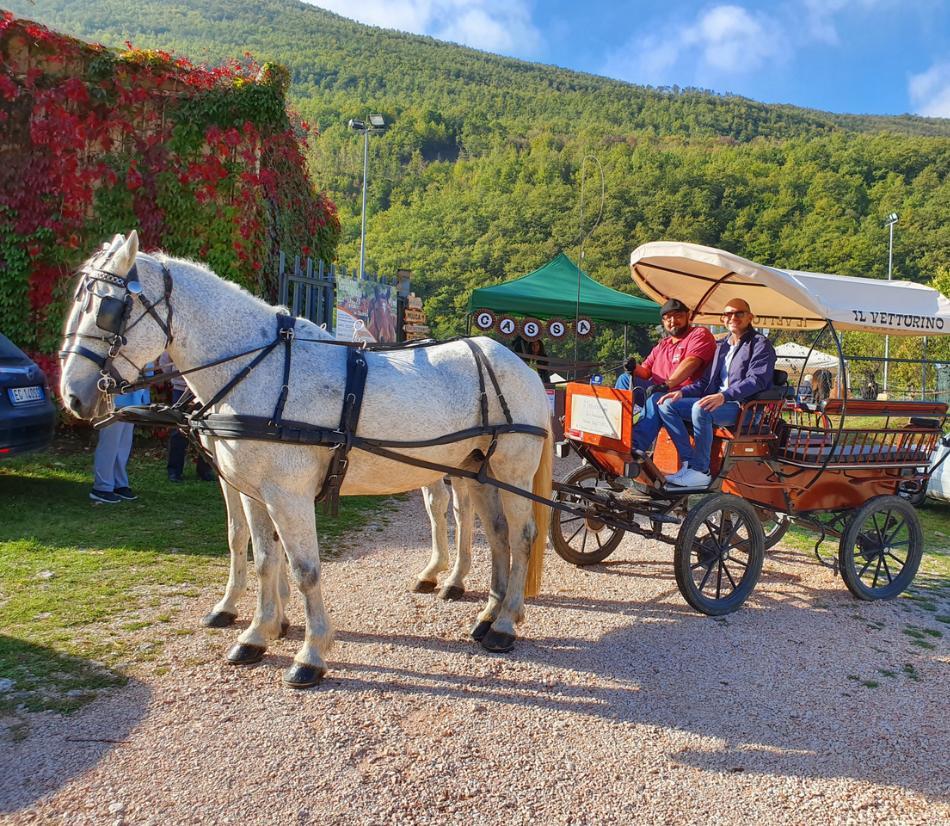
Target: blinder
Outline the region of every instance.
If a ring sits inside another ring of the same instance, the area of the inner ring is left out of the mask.
[[[109,296],[101,297],[96,318],[97,328],[115,335],[121,335],[127,322],[131,309],[132,302],[130,295],[124,299]]]

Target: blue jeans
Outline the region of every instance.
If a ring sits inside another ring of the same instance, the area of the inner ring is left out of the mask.
[[[656,402],[663,394],[657,393],[646,400],[641,418],[633,427],[633,445],[635,449],[646,451],[652,448],[657,437],[661,424]],[[634,393],[635,401],[642,396],[638,393]]]
[[[658,415],[661,422],[666,428],[677,450],[680,462],[689,464],[690,469],[709,474],[713,431],[713,425],[724,426],[736,425],[741,404],[737,402],[727,402],[712,412],[704,410],[697,404],[698,398],[684,398],[674,402],[667,402],[658,407]],[[693,422],[694,445],[691,445],[688,431],[684,423],[689,420]]]

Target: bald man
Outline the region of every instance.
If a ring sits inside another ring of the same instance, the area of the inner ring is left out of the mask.
[[[682,467],[677,473],[667,477],[667,484],[685,487],[706,487],[711,483],[710,466],[713,425],[731,426],[737,423],[742,402],[758,392],[772,387],[776,353],[770,341],[752,326],[754,316],[746,300],[736,298],[726,303],[721,320],[730,333],[719,342],[713,359],[702,378],[661,397],[658,408],[659,417],[677,449]],[[690,440],[685,424],[690,419],[693,424],[694,445]]]

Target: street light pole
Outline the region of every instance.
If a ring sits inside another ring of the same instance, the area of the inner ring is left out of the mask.
[[[367,121],[355,119],[348,120],[348,128],[363,134],[364,140],[363,165],[362,199],[360,245],[359,276],[361,280],[365,275],[365,244],[368,174],[368,156],[369,134],[374,133],[380,133],[385,131],[386,125],[384,118],[377,114],[371,114]]]
[[[369,129],[363,128],[364,146],[362,196],[361,221],[360,249],[359,266],[359,279],[365,278],[365,242],[366,220],[367,196],[368,156],[369,134]]]
[[[893,241],[894,233],[894,226],[899,221],[897,213],[893,212],[887,216],[886,225],[889,229],[888,273],[887,277],[889,282],[892,280]],[[889,349],[889,336],[885,335],[885,342],[883,388],[884,398],[888,398],[888,371]]]

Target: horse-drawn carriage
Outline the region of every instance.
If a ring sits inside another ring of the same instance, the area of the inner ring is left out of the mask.
[[[782,536],[790,521],[817,531],[816,556],[838,572],[856,598],[868,600],[892,598],[904,590],[915,576],[922,556],[923,537],[918,515],[909,500],[925,488],[933,468],[927,466],[944,430],[946,403],[849,400],[840,331],[854,330],[896,335],[931,335],[950,332],[950,302],[936,291],[916,284],[776,270],[722,251],[695,245],[660,242],[643,245],[631,255],[634,281],[649,296],[661,302],[674,295],[694,308],[693,321],[715,325],[725,304],[736,297],[747,300],[762,327],[771,330],[813,330],[833,340],[840,359],[840,396],[815,405],[802,402],[784,373],[776,371],[776,385],[743,403],[736,427],[715,429],[711,486],[699,490],[666,485],[665,478],[679,467],[675,448],[662,431],[652,458],[632,450],[636,400],[631,392],[581,384],[568,385],[565,409],[565,442],[585,463],[554,487],[560,507],[551,513],[550,537],[557,553],[578,566],[603,561],[628,532],[673,543],[675,579],[685,600],[698,611],[715,616],[736,610],[751,593],[761,572],[765,550]],[[836,560],[825,562],[818,549],[827,536],[840,540]],[[675,526],[675,537],[663,532]]]
[[[707,490],[668,489],[664,478],[675,462],[661,446],[650,459],[631,453],[632,397],[604,389],[571,385],[566,425],[571,444],[588,462],[550,495],[552,443],[548,399],[539,378],[502,344],[481,338],[381,351],[333,341],[325,331],[254,298],[194,262],[139,253],[136,233],[103,246],[81,269],[62,344],[61,397],[75,415],[94,420],[110,412],[109,395],[154,383],[144,367],[167,350],[197,399],[194,408],[124,408],[112,418],[175,425],[208,448],[224,481],[238,492],[249,527],[260,585],[256,615],[228,657],[232,663],[255,663],[284,628],[279,572],[285,555],[305,605],[305,636],[284,681],[299,688],[320,680],[333,633],[323,604],[313,498],[400,492],[438,483],[447,473],[468,486],[492,550],[492,586],[471,633],[490,652],[511,649],[526,595],[537,591],[545,539],[539,525],[553,504],[552,535],[558,553],[579,564],[605,558],[626,531],[664,538],[663,525],[677,524],[675,564],[677,582],[690,605],[708,614],[735,610],[752,591],[761,570],[765,541],[761,519],[771,519],[780,532],[784,515],[841,539],[838,563],[850,590],[866,600],[894,596],[909,584],[920,562],[922,535],[915,511],[906,498],[922,491],[931,470],[922,470],[942,433],[946,404],[850,402],[846,393],[820,410],[790,402],[780,387],[746,403],[735,428],[718,431],[716,479]],[[766,328],[827,329],[842,353],[835,328],[902,334],[950,332],[950,303],[935,291],[915,285],[777,271],[707,247],[662,243],[643,246],[633,253],[633,276],[648,295],[663,300],[673,294],[695,307],[694,321],[716,323],[725,300],[746,298]],[[402,421],[401,439],[391,437],[394,421]]]

